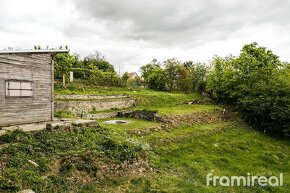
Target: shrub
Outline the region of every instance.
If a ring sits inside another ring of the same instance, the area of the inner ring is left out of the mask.
[[[50,132],[51,132],[53,128],[52,124],[48,123],[47,125],[46,123],[46,130]]]
[[[290,75],[289,64],[284,64],[280,61],[278,56],[274,55],[271,51],[263,47],[259,47],[255,42],[254,44],[245,45],[241,52],[240,56],[236,58],[232,57],[223,58],[215,57],[213,61],[214,67],[209,77],[208,85],[208,89],[214,99],[227,104],[237,106],[246,121],[255,127],[265,132],[269,132],[279,134],[289,135],[290,123]]]
[[[15,130],[4,135],[0,136],[0,143],[12,143],[22,141],[23,139],[28,137],[28,134],[19,129],[18,129],[16,130]]]

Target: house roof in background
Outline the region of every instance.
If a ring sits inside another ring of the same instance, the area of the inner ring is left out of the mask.
[[[128,77],[129,76],[137,75],[137,76],[139,75],[135,72],[130,72],[132,73],[128,73]]]

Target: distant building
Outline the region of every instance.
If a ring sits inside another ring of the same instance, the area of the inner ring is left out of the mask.
[[[141,80],[139,76],[136,72],[131,72],[133,73],[128,73],[128,77],[127,84],[130,86],[140,86],[141,84]]]
[[[48,121],[53,120],[54,114],[54,107],[53,103],[54,95],[54,67],[52,58],[54,54],[63,53],[68,53],[68,50],[9,50],[7,51],[0,51],[0,126],[6,126],[29,123]]]
[[[132,73],[128,73],[128,81],[130,81],[135,80],[140,78],[138,74],[135,72],[130,72]]]

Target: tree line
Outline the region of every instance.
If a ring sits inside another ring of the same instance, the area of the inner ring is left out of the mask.
[[[69,77],[69,73],[71,70],[74,74],[74,78],[83,80],[88,81],[91,85],[102,86],[123,86],[123,82],[116,72],[113,65],[108,61],[105,58],[100,52],[96,52],[95,54],[87,56],[82,59],[81,60],[79,56],[75,56],[70,54],[59,54],[54,57],[54,61],[55,77],[56,79],[61,80],[61,79],[65,82],[67,82]]]
[[[168,59],[163,62],[158,62],[155,58],[152,62],[141,67],[140,72],[141,70],[141,75],[144,80],[145,85],[149,88],[154,90],[163,91],[167,91],[171,92],[174,91],[189,92],[193,92],[197,91],[202,92],[206,89],[206,76],[209,68],[206,64],[202,63],[194,63],[190,61],[183,63],[174,58],[172,59]]]

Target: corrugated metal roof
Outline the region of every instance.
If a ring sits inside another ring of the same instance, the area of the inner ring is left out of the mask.
[[[71,50],[63,49],[59,49],[57,50],[0,50],[0,54],[14,54],[21,53],[25,54],[28,53],[26,54],[41,53],[50,53],[54,54],[55,52],[55,54],[60,53],[67,53]]]

